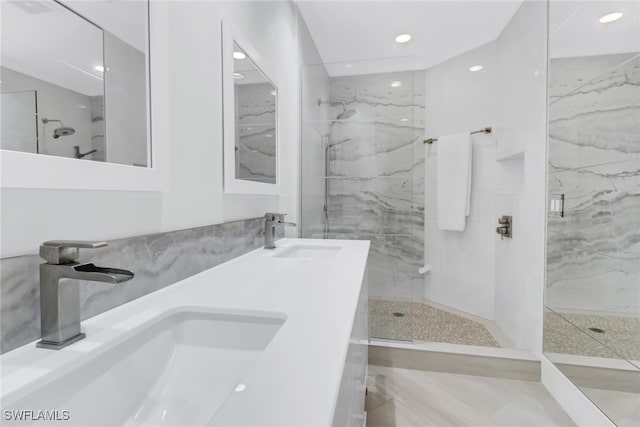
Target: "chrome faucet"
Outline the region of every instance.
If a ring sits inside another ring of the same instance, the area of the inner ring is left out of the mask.
[[[291,222],[287,222],[283,221],[285,214],[273,213],[265,213],[265,229],[264,233],[265,239],[265,249],[275,249],[274,235],[276,226],[296,226],[296,224]]]
[[[48,262],[40,264],[40,297],[41,319],[41,340],[36,345],[41,348],[54,349],[60,349],[84,338],[85,334],[81,332],[79,286],[61,288],[60,279],[73,279],[118,284],[132,279],[135,275],[130,271],[119,269],[98,267],[91,263],[77,263],[80,248],[98,248],[107,246],[107,242],[61,241],[47,241],[40,246],[39,255]]]

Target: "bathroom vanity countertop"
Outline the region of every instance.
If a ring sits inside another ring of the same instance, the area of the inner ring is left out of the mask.
[[[259,249],[84,321],[83,328],[87,338],[59,351],[36,348],[34,342],[2,355],[0,361],[2,384],[2,407],[6,406],[59,376],[91,355],[122,340],[123,335],[170,310],[189,308],[268,312],[284,314],[286,321],[242,380],[247,388],[241,392],[233,392],[213,419],[214,425],[301,425],[308,426],[331,425],[364,274],[369,247],[369,241],[281,239],[274,250]],[[316,246],[342,246],[331,260],[275,257],[294,244],[310,244]],[[61,408],[26,408],[31,409],[65,409]]]

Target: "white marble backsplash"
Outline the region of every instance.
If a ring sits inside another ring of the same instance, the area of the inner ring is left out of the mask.
[[[554,195],[565,194],[565,217],[550,215],[548,223],[548,256],[547,305],[551,307],[612,312],[640,312],[640,54],[620,54],[582,58],[556,59],[551,62],[549,142],[549,194]]]
[[[145,295],[246,253],[263,245],[264,218],[258,218],[220,224],[109,241],[108,247],[92,250],[81,250],[81,261],[90,261],[99,266],[128,269],[135,274],[134,279],[116,286],[94,282],[69,281],[65,286],[80,286],[81,310],[82,319],[86,319]],[[36,254],[0,259],[0,308],[1,330],[0,353],[6,352],[40,338],[39,265],[44,261]],[[282,237],[282,231],[278,229],[278,237]]]

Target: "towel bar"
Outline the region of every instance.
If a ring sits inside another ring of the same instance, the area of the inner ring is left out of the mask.
[[[491,133],[492,131],[492,127],[486,127],[475,131],[471,131],[470,133],[471,135],[481,133]],[[432,144],[434,142],[438,141],[438,138],[431,138],[424,140],[424,143],[428,144]]]

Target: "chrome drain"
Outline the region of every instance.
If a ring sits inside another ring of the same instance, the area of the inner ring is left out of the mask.
[[[393,316],[398,317],[404,317],[405,315],[404,313],[400,312],[395,312],[394,311]]]
[[[602,328],[593,327],[589,327],[588,329],[593,332],[598,333],[605,333],[605,330],[601,329]]]

